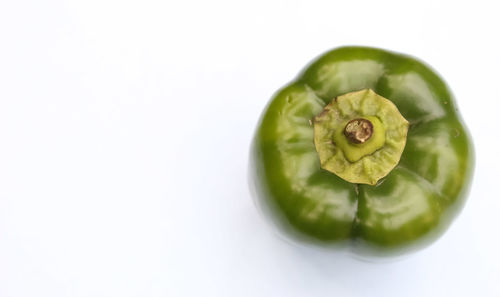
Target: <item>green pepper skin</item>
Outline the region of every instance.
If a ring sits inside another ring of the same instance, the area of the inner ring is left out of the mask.
[[[472,179],[474,163],[474,152],[471,139],[460,117],[451,92],[441,78],[426,65],[412,57],[374,48],[362,47],[342,47],[325,53],[308,66],[295,80],[275,94],[261,116],[251,148],[250,165],[251,186],[258,203],[284,232],[301,239],[337,248],[346,248],[356,254],[367,255],[399,255],[419,249],[431,243],[444,232],[463,206]],[[392,101],[410,124],[406,146],[399,164],[375,186],[352,184],[321,168],[313,140],[312,118],[321,112],[324,106],[337,96],[369,87],[380,95]]]

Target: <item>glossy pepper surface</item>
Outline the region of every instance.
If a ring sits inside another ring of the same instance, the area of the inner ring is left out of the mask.
[[[275,94],[261,116],[251,148],[250,169],[252,184],[258,202],[278,226],[287,233],[304,240],[337,248],[346,248],[357,254],[394,255],[418,249],[432,242],[446,229],[463,206],[472,179],[474,155],[471,139],[459,115],[452,94],[441,78],[429,67],[412,57],[374,48],[362,47],[344,47],[330,51],[316,59],[293,81]]]

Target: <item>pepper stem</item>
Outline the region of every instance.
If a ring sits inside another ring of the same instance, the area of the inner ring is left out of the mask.
[[[344,130],[344,134],[348,140],[352,143],[356,144],[360,144],[365,142],[370,139],[373,133],[373,124],[369,120],[362,118],[357,118],[352,120],[347,123]]]
[[[394,103],[369,89],[352,92],[337,97],[324,107],[323,111],[314,118],[314,143],[318,154],[321,167],[330,172],[351,183],[360,184],[376,185],[379,180],[388,174],[398,163],[405,147],[409,123],[401,114]]]

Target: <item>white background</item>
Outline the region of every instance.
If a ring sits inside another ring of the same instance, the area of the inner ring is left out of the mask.
[[[494,1],[219,1],[111,0],[51,1],[0,0],[0,297],[63,296],[344,296],[500,296],[500,208],[499,173],[500,75],[499,8]],[[247,184],[248,148],[258,117],[273,92],[293,78],[312,58],[333,47],[353,44],[381,47],[417,56],[437,69],[453,89],[464,118],[474,138],[477,158],[474,183],[465,208],[445,235],[429,248],[403,259],[386,263],[364,263],[347,256],[293,245],[280,239],[254,206]]]

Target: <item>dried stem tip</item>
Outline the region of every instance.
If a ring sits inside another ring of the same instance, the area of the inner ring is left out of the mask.
[[[350,142],[357,144],[363,143],[370,139],[373,133],[373,124],[369,120],[361,118],[357,118],[350,121],[346,125],[344,130],[344,134]]]

